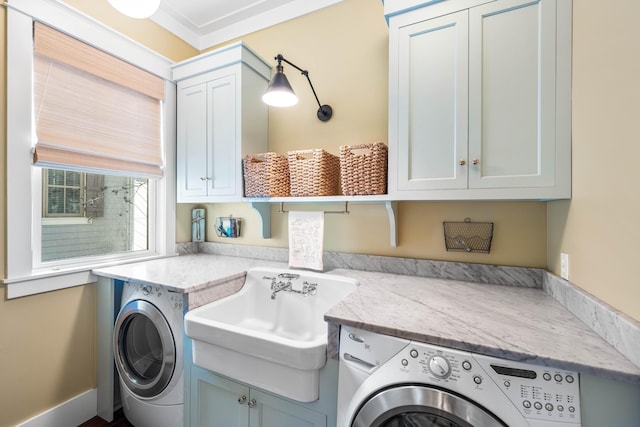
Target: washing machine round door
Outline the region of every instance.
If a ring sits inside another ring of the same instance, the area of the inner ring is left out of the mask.
[[[115,363],[120,377],[130,391],[141,398],[152,398],[162,392],[170,382],[175,368],[176,358],[176,347],[172,331],[166,319],[159,309],[150,302],[143,300],[135,300],[128,303],[121,309],[116,321],[114,336],[114,343]]]
[[[507,427],[499,419],[478,405],[459,396],[443,390],[431,388],[421,385],[402,385],[382,390],[371,396],[359,409],[352,423],[352,427],[479,427]]]

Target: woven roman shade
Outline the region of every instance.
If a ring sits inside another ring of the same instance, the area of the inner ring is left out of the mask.
[[[37,141],[34,153],[34,164],[43,167],[132,176],[161,177],[163,171],[161,106],[164,95],[164,83],[162,79],[95,48],[37,22],[34,33],[34,73],[35,113]]]

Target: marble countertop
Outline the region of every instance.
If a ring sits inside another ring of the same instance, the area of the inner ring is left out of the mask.
[[[566,369],[640,384],[640,369],[626,358],[542,289],[499,285],[338,268],[327,272],[357,279],[361,286],[324,315],[328,322],[361,328],[370,331],[507,359]],[[133,280],[166,287],[179,292],[196,294],[200,291],[243,277],[248,269],[259,266],[288,269],[287,262],[216,255],[185,255],[93,270],[96,275],[123,280]],[[218,294],[217,298],[227,296],[228,292]]]
[[[361,286],[325,314],[325,320],[370,331],[506,359],[576,371],[640,384],[640,368],[633,364],[552,297],[539,288],[525,288],[457,281],[348,270],[335,270],[331,272],[360,280]]]
[[[97,269],[93,270],[95,275],[126,281],[136,281],[164,287],[177,292],[190,293],[230,281],[237,278],[244,277],[248,269],[258,266],[282,268],[288,268],[286,263],[228,256],[201,254],[184,255]]]

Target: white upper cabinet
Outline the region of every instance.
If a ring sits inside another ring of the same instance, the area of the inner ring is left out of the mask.
[[[385,0],[385,12],[389,18],[390,33],[389,108],[389,192],[392,199],[453,200],[496,199],[553,199],[570,197],[571,159],[571,0],[495,0],[451,0],[423,5],[407,0]]]
[[[397,183],[393,188],[400,190],[457,189],[467,188],[467,168],[459,166],[458,161],[464,162],[467,157],[468,136],[468,18],[466,11],[398,28],[398,60],[392,62],[398,69],[397,87],[400,96],[394,99],[398,106],[390,106],[393,115],[397,113],[397,137],[392,142],[397,151]]]
[[[240,201],[243,196],[243,181],[241,160],[246,154],[267,152],[268,124],[268,109],[260,99],[266,89],[270,75],[270,66],[241,42],[182,62],[173,67],[174,78],[177,82],[177,202],[221,202]]]

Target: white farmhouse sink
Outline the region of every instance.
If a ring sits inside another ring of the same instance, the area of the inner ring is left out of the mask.
[[[185,334],[192,339],[193,361],[196,365],[301,402],[315,401],[318,397],[319,371],[326,363],[327,329],[323,314],[358,286],[357,280],[326,274],[267,268],[256,268],[248,271],[244,287],[236,294],[189,311],[185,317]],[[287,288],[274,293],[272,282],[276,287],[290,283],[293,290]],[[303,295],[303,285],[306,281],[307,296]],[[299,276],[287,279],[286,275]]]

